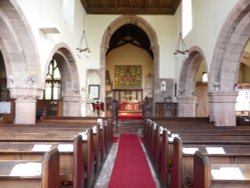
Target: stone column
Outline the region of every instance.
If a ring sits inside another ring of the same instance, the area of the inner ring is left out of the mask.
[[[81,116],[81,99],[80,95],[66,95],[68,96],[63,96],[63,116]]]
[[[36,122],[36,104],[38,96],[40,96],[41,92],[41,90],[33,88],[14,88],[10,89],[11,98],[17,99],[15,101],[15,124],[35,124]]]
[[[178,102],[178,117],[196,117],[196,102],[197,98],[194,96],[178,96],[177,100]]]
[[[15,101],[15,124],[35,124],[36,122],[36,100],[34,99],[17,98]]]
[[[209,116],[210,122],[212,122],[217,126],[236,126],[236,120],[235,109],[236,97],[238,96],[238,92],[236,91],[222,92],[224,91],[213,91],[215,92],[210,92],[208,93],[209,101]]]

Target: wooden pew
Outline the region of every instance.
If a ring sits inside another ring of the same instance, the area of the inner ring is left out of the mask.
[[[156,171],[159,172],[161,181],[163,185],[166,185],[167,183],[166,177],[169,170],[166,166],[166,164],[171,165],[173,149],[168,149],[170,148],[166,142],[168,140],[169,132],[165,131],[164,136],[159,136],[161,135],[158,127],[156,123],[151,121],[152,122],[149,121],[147,132],[146,139],[145,143],[147,147]],[[207,144],[211,139],[212,134],[213,135],[233,135],[238,134],[239,138],[243,135],[250,135],[250,132],[246,128],[242,129],[235,127],[234,126],[233,131],[228,127],[220,127],[206,126],[198,127],[200,126],[195,124],[191,126],[194,129],[190,129],[190,126],[182,126],[183,130],[182,129],[178,129],[174,132],[176,133],[181,132],[185,132],[186,136],[189,134],[193,135],[192,134],[196,135],[198,134],[210,136],[209,140],[208,138],[207,140]],[[227,136],[227,140],[231,141],[231,138]],[[191,131],[193,130],[200,130],[198,131]],[[168,155],[168,157],[166,160],[166,155]],[[162,143],[163,138],[164,142]],[[247,138],[248,140],[249,142],[249,138]],[[160,165],[161,169],[159,167]],[[213,130],[215,129],[216,131]],[[180,136],[182,135],[181,133]],[[241,139],[240,142],[241,144]]]
[[[79,132],[65,132],[67,133],[58,131],[61,129],[56,129],[56,133],[52,131],[52,132],[48,133],[44,132],[37,133],[39,132],[22,133],[24,132],[18,133],[13,132],[11,133],[0,133],[0,142],[31,142],[60,143],[70,143],[72,144],[77,136],[79,136]],[[77,168],[86,168],[85,173],[88,175],[84,175],[87,179],[86,185],[89,186],[93,184],[94,180],[94,156],[92,150],[93,152],[93,142],[92,129],[88,129],[88,139],[82,141],[79,149],[80,149],[84,150],[77,153],[81,156],[79,160],[75,160],[76,164],[74,164],[75,168],[74,169],[74,173],[76,173]],[[76,185],[79,184],[83,184],[82,176],[77,176],[74,174],[74,179],[72,180],[74,184],[74,187],[80,187],[83,185]],[[82,162],[83,165],[79,165],[77,162]],[[81,173],[81,170],[79,170],[79,173]],[[79,178],[76,181],[75,178]],[[63,133],[65,134],[60,134]]]
[[[193,158],[195,151],[199,151],[209,156],[212,162],[217,163],[250,163],[250,149],[249,145],[232,145],[220,144],[220,142],[215,143],[208,145],[203,144],[202,141],[198,144],[193,145],[193,144],[184,144],[180,138],[174,138],[174,147],[172,160],[171,173],[171,187],[192,187],[193,181]]]
[[[214,144],[214,145],[218,144],[222,144],[241,145],[250,144],[250,137],[246,135],[240,136],[235,136],[207,135],[208,136],[200,135],[182,135],[181,138],[183,143],[188,144]],[[167,146],[168,150],[170,154],[168,156],[169,158],[167,159],[169,163],[171,171],[171,176],[180,177],[180,175],[175,172],[172,172],[172,166],[174,162],[173,160],[175,156],[171,153],[175,153],[175,150],[178,148],[173,147],[171,150],[171,146]],[[181,185],[176,185],[172,183],[180,182],[178,180],[176,181],[172,181],[171,179],[171,186],[175,187],[179,187]],[[166,157],[167,156],[162,156],[162,158]],[[181,151],[177,152],[180,153],[180,152]],[[180,172],[180,171],[181,170],[177,171]]]
[[[45,153],[43,159],[38,161],[30,160],[29,161],[25,160],[0,160],[0,186],[3,188],[11,188],[15,187],[22,188],[59,188],[59,153],[57,149],[54,149]]]
[[[75,138],[73,145],[71,142],[62,143],[42,142],[1,142],[0,147],[0,160],[5,160],[9,159],[16,160],[40,160],[44,154],[46,152],[52,148],[57,148],[60,154],[60,183],[68,182],[73,183],[73,188],[79,187],[83,187],[84,183],[84,179],[83,178],[84,174],[82,150],[82,138],[80,135]]]
[[[113,143],[113,123],[110,117],[82,117],[54,116],[49,117],[49,116],[42,119],[37,122],[38,125],[44,125],[42,124],[49,125],[59,125],[64,124],[73,125],[71,124],[78,125],[82,126],[80,125],[91,123],[97,123],[101,125],[100,128],[100,139],[104,144],[105,145],[101,146],[102,153],[102,160],[106,160],[105,159]]]
[[[215,164],[210,161],[210,157],[207,156],[198,151],[197,151],[194,156],[194,184],[193,188],[226,188],[224,187],[231,188],[248,188],[250,184],[250,164]]]
[[[155,117],[149,117],[151,118],[147,118],[155,122],[160,122],[160,121],[176,123],[193,123],[198,124],[196,123],[201,124],[209,124],[209,118],[207,117],[161,117],[163,118]]]
[[[93,123],[89,123],[85,124],[77,125],[73,124],[69,125],[70,124],[54,125],[53,126],[44,124],[42,126],[32,125],[8,125],[0,127],[0,133],[3,132],[12,132],[17,133],[15,132],[26,133],[33,133],[37,132],[42,133],[47,133],[47,132],[51,133],[70,134],[68,133],[77,134],[84,131],[88,129],[93,129],[93,137],[92,141],[94,149],[93,150],[94,157],[95,161],[95,171],[97,172],[101,167],[101,156],[102,158],[101,151],[101,145],[104,145],[104,148],[106,143],[101,143],[100,137],[100,131],[99,126]]]

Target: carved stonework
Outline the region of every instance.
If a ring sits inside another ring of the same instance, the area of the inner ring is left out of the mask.
[[[219,91],[215,92],[212,92],[208,93],[209,100],[210,118],[209,116],[210,122],[212,122],[217,126],[235,126],[236,124],[235,108],[236,98],[238,95],[237,91],[230,91],[228,92]]]
[[[42,89],[32,88],[11,88],[10,91],[10,97],[13,99],[31,99],[35,100],[39,98],[41,95],[43,91]]]

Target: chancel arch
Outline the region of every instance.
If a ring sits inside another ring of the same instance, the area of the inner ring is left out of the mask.
[[[160,92],[159,65],[159,47],[157,37],[155,32],[153,28],[142,18],[138,16],[126,15],[118,18],[111,23],[106,30],[103,36],[101,48],[101,62],[102,66],[101,75],[103,81],[102,86],[102,92],[109,97],[113,95],[107,92],[105,93],[105,89],[107,74],[113,74],[112,77],[114,76],[114,73],[107,72],[107,59],[108,55],[112,53],[112,50],[122,50],[123,47],[125,51],[133,48],[141,52],[138,53],[145,53],[144,57],[147,57],[145,61],[150,61],[152,67],[150,72],[146,75],[142,74],[141,76],[143,80],[141,83],[142,85],[136,89],[134,94],[131,93],[131,100],[133,96],[137,100],[142,101],[145,96],[150,96],[154,101],[156,94]],[[128,64],[123,66],[128,66],[126,70],[128,70],[127,73],[134,69],[138,70],[140,72],[139,63],[137,68],[134,63],[125,62]],[[141,89],[147,87],[152,89],[148,93],[146,90],[141,92],[140,88]],[[140,37],[133,34],[133,30],[134,31],[141,33]],[[150,86],[145,86],[145,79],[149,80]],[[113,85],[112,84],[113,90],[115,87],[115,80],[111,80]],[[120,37],[120,40],[123,36],[123,39],[119,41],[116,41],[116,37]],[[130,99],[129,94],[124,98]],[[146,40],[142,40],[143,37]],[[158,85],[159,87],[154,87]],[[154,102],[151,104],[154,105]]]

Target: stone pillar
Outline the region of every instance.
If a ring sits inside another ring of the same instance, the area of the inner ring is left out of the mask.
[[[36,122],[36,104],[37,100],[36,100],[41,94],[42,90],[34,88],[11,88],[10,90],[11,98],[16,99],[15,102],[15,124],[35,124]]]
[[[68,96],[63,96],[63,116],[81,116],[81,99],[79,95],[66,95]]]
[[[178,96],[177,100],[178,102],[178,117],[196,117],[196,102],[197,98],[194,96]]]
[[[210,92],[208,93],[209,101],[209,118],[210,122],[212,122],[217,126],[236,126],[236,120],[235,109],[236,97],[238,96],[238,92],[236,91],[222,92],[224,91],[213,91],[215,92]]]
[[[35,124],[36,122],[36,100],[31,98],[29,99],[19,98],[15,100],[15,124]]]

